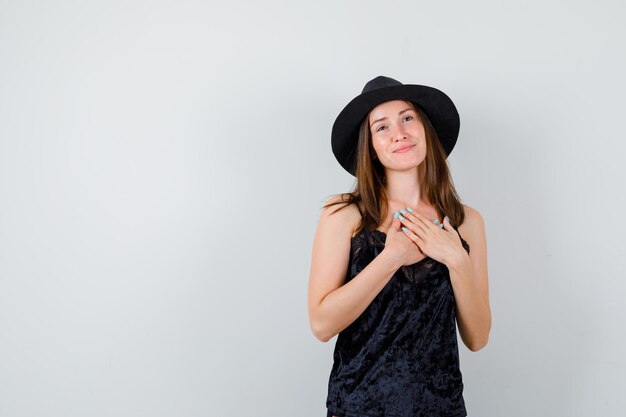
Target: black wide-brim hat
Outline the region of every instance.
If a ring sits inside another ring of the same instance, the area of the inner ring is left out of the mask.
[[[425,112],[433,127],[448,157],[456,143],[460,127],[460,121],[458,112],[452,100],[443,92],[433,87],[422,85],[403,84],[396,80],[385,76],[379,76],[367,82],[360,94],[349,102],[339,114],[332,127],[331,142],[332,151],[340,164],[344,169],[354,176],[356,171],[356,162],[359,127],[363,120],[372,109],[383,102],[394,100],[407,100],[413,102]]]

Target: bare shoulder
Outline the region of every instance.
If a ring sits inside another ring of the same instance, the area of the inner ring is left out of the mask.
[[[463,223],[459,227],[460,231],[463,231],[460,229],[470,229],[475,227],[476,223],[481,223],[484,221],[482,216],[480,212],[476,209],[466,204],[462,204],[465,214],[465,218]]]
[[[476,209],[466,204],[462,204],[465,212],[465,218],[463,223],[458,228],[459,232],[463,238],[467,241],[471,248],[473,247],[477,248],[486,246],[486,236],[484,219],[481,213]]]
[[[342,194],[338,194],[328,198],[324,205],[331,204],[330,206],[323,208],[320,218],[320,223],[334,230],[338,236],[351,236],[361,220],[361,214],[356,204],[351,204],[347,205],[346,197]]]

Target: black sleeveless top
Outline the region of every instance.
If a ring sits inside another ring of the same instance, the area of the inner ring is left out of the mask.
[[[427,257],[414,264],[401,267],[358,318],[338,334],[333,355],[334,361],[328,383],[327,416],[354,417],[458,417],[467,415],[463,395],[462,375],[460,371],[456,327],[455,302],[448,269],[444,264]],[[352,238],[346,283],[352,279],[372,261],[384,248],[386,234],[378,229],[368,230],[363,229]],[[469,246],[457,231],[464,248],[469,254]]]

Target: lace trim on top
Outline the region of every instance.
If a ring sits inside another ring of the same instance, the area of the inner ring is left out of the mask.
[[[353,236],[351,240],[352,251],[351,256],[354,260],[362,256],[370,256],[373,254],[361,254],[362,250],[369,251],[373,250],[376,252],[372,255],[376,256],[384,249],[386,237],[386,233],[377,229],[368,230],[363,229]],[[416,284],[421,283],[430,274],[436,272],[440,268],[445,267],[445,265],[427,256],[414,264],[403,266],[400,269],[403,277]],[[462,237],[456,228],[454,229],[457,233],[465,250],[470,254],[470,246]]]

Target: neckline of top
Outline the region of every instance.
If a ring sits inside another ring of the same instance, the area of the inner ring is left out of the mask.
[[[384,242],[386,239],[386,232],[383,231],[378,229],[373,229],[370,231],[377,232],[381,238],[381,242],[380,242],[384,247]],[[432,260],[433,259],[428,256],[425,257],[414,264],[411,264],[410,267],[413,267],[422,263],[430,259]],[[351,240],[355,239],[360,235],[366,232],[370,232],[366,229],[362,229],[362,230],[353,236]],[[468,254],[469,252],[469,245],[461,236],[457,229],[454,230],[457,231],[457,232],[461,240],[464,244],[464,246],[467,246]],[[405,266],[401,267],[404,268]]]
[[[469,245],[465,239],[463,239],[463,238],[458,230],[459,229],[454,229],[457,233],[462,242],[464,242],[469,248]],[[385,237],[387,236],[386,232],[383,231],[378,229],[374,229],[372,230],[381,234]],[[355,236],[353,238],[357,236],[355,234]]]
[[[425,256],[425,257],[413,264],[407,266],[403,266],[400,268],[413,267],[414,267],[428,260],[434,260],[428,256]],[[381,236],[381,243],[384,247],[384,242],[386,238],[386,234],[384,231],[377,229],[373,229],[374,232],[378,232]],[[366,229],[362,229],[360,232],[353,236],[352,240],[362,233],[367,231]]]

